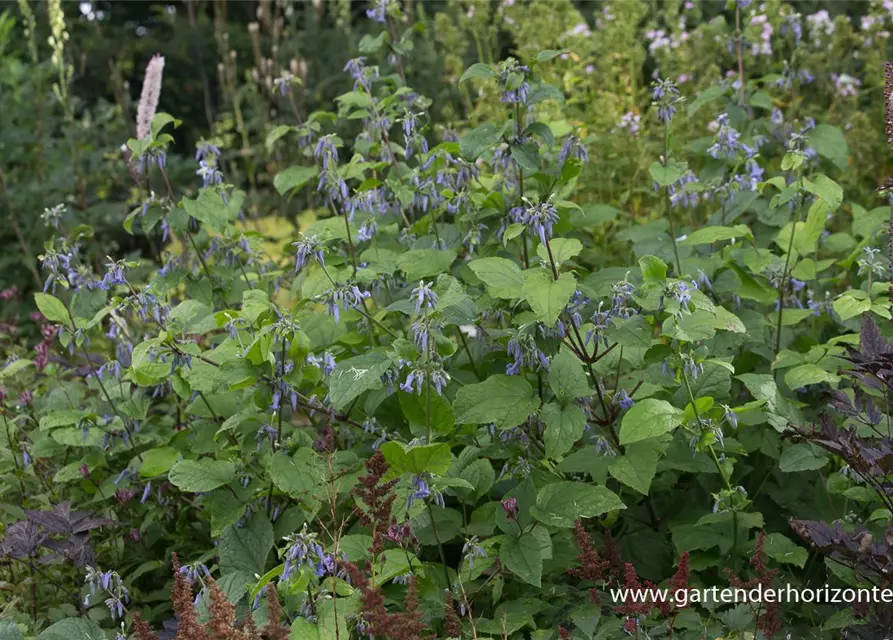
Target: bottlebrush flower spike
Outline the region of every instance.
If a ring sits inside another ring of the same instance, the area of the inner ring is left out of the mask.
[[[145,139],[150,133],[150,126],[158,105],[161,90],[163,69],[165,60],[160,54],[156,54],[149,62],[147,66],[137,111],[137,139]]]

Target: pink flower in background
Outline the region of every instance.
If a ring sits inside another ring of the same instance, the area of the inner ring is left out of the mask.
[[[138,105],[137,114],[137,139],[144,139],[149,135],[151,122],[156,112],[161,90],[164,61],[164,56],[156,54],[150,61],[146,69],[141,95]]]

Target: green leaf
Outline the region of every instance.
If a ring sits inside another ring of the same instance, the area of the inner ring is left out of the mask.
[[[665,282],[667,278],[667,265],[660,259],[652,255],[646,255],[639,259],[638,262],[645,282]]]
[[[447,271],[457,256],[453,250],[448,251],[433,249],[414,249],[402,254],[397,258],[397,268],[404,272],[408,281],[414,281],[419,279],[438,275]]]
[[[510,150],[511,155],[521,169],[528,172],[535,173],[540,170],[540,160],[537,144],[531,140],[520,145],[516,144],[511,145]]]
[[[525,298],[538,319],[549,327],[553,327],[576,289],[576,279],[571,273],[561,273],[558,279],[554,280],[550,272],[544,269],[532,269],[524,272],[524,283],[522,291]]]
[[[140,475],[145,478],[150,478],[158,476],[168,472],[177,461],[181,455],[179,450],[167,446],[151,449],[142,453],[142,463],[140,467]]]
[[[426,398],[425,394],[408,393],[398,390],[397,395],[404,415],[407,419],[413,433],[424,433],[426,429],[426,421],[429,420],[432,431],[436,433],[448,434],[452,431],[455,421],[453,411],[448,399],[438,394],[431,394],[431,398]],[[441,296],[440,301],[445,299]]]
[[[234,572],[244,572],[250,579],[264,574],[266,559],[273,547],[273,526],[263,513],[257,513],[241,527],[233,525],[224,530],[218,545],[221,574],[226,574]]]
[[[167,124],[172,124],[175,128],[179,127],[182,121],[173,117],[169,114],[162,112],[158,112],[153,117],[150,123],[150,131],[153,139],[157,139],[159,134]]]
[[[620,317],[613,318],[611,323],[605,332],[605,336],[612,342],[616,342],[619,346],[646,349],[650,347],[652,342],[652,332],[647,319],[642,315],[634,315],[627,319]]]
[[[831,211],[834,211],[841,205],[843,197],[843,189],[835,182],[823,174],[819,174],[811,180],[804,178],[803,181],[804,189],[825,201]]]
[[[547,457],[554,458],[561,456],[570,451],[573,446],[584,434],[586,423],[586,417],[582,409],[576,405],[571,405],[565,408],[553,402],[545,405],[541,411],[541,417],[546,427],[544,438]]]
[[[465,491],[457,490],[457,493],[464,501],[473,503],[489,492],[495,480],[495,472],[492,464],[489,459],[480,458],[463,468],[459,474],[459,478],[466,481],[473,487],[473,491],[470,496]]]
[[[710,339],[715,335],[716,315],[710,312],[697,310],[691,313],[680,316],[672,315],[666,319],[662,328],[662,335],[684,342],[693,342]]]
[[[450,468],[452,461],[450,446],[445,443],[408,447],[396,441],[390,441],[383,444],[380,449],[394,472],[399,473],[411,473],[415,475],[419,475],[426,472],[437,475],[444,475]]]
[[[872,305],[871,301],[867,296],[860,299],[853,295],[854,292],[845,292],[832,303],[833,309],[840,317],[844,321],[862,314],[870,310]]]
[[[51,322],[61,324],[72,329],[71,319],[67,309],[63,302],[52,295],[44,293],[35,293],[34,298],[37,306],[43,316]]]
[[[485,150],[490,148],[501,139],[501,132],[493,123],[486,123],[477,127],[463,136],[460,140],[460,150],[463,156],[472,161],[477,159]]]
[[[580,211],[572,211],[570,219],[571,225],[576,229],[594,227],[615,220],[622,212],[618,209],[610,205],[602,204],[585,204]]]
[[[778,463],[779,469],[784,473],[788,473],[815,470],[822,468],[829,462],[829,458],[822,450],[815,446],[808,443],[797,443],[786,448],[782,453]]]
[[[647,495],[656,472],[659,456],[658,452],[649,442],[638,442],[627,446],[625,452],[611,459],[608,468],[610,475],[622,483],[642,494]]]
[[[201,192],[196,199],[184,198],[182,204],[188,215],[205,224],[212,229],[220,233],[224,232],[230,219],[229,208],[218,193],[211,190],[206,190]]]
[[[456,395],[453,406],[457,424],[479,424],[494,423],[498,429],[507,429],[519,425],[538,407],[539,401],[530,384],[520,376],[510,376],[499,374],[488,377],[484,382],[462,386]]]
[[[293,498],[300,500],[312,500],[320,486],[324,471],[323,465],[316,453],[306,446],[297,450],[294,455],[290,456],[283,451],[278,451],[272,458],[270,464],[270,479],[276,487]]]
[[[763,91],[757,91],[751,96],[749,101],[752,106],[761,108],[770,111],[774,109],[774,104],[769,94]]]
[[[699,245],[725,241],[742,237],[749,239],[753,239],[752,231],[745,225],[737,225],[733,227],[715,226],[701,228],[689,234],[685,240],[680,243],[684,245]]]
[[[620,433],[620,444],[625,445],[643,440],[660,436],[671,431],[682,423],[683,412],[666,401],[651,398],[647,398],[636,402],[634,406],[628,410],[622,419]]]
[[[818,154],[828,159],[842,171],[846,169],[849,152],[848,144],[844,135],[838,127],[827,124],[820,124],[809,132],[808,138],[810,147],[814,148]]]
[[[566,52],[566,50],[544,50],[536,54],[535,60],[537,62],[543,62],[551,60]]]
[[[364,354],[339,362],[330,377],[329,398],[335,410],[341,410],[361,394],[368,390],[382,388],[381,377],[391,365],[391,361],[383,351],[371,351]]]
[[[777,562],[791,564],[803,569],[810,553],[804,548],[794,543],[792,540],[780,533],[771,533],[766,535],[764,543],[764,551],[771,558]]]
[[[557,238],[549,240],[549,248],[557,266],[575,257],[582,251],[583,247],[582,243],[578,239]],[[540,244],[537,248],[537,254],[544,262],[549,263],[549,253],[545,245]]]
[[[463,521],[461,513],[456,509],[440,507],[439,505],[430,505],[430,511],[425,509],[411,520],[412,531],[422,545],[431,546],[438,544],[438,540],[442,543],[450,542],[461,531]]]
[[[202,502],[203,506],[209,513],[211,522],[211,536],[217,539],[226,528],[237,523],[246,511],[247,505],[244,503],[227,488],[221,488],[204,495]]]
[[[39,421],[39,426],[40,430],[44,430],[62,426],[75,425],[90,414],[89,412],[72,409],[63,409],[52,411],[42,416]]]
[[[170,313],[170,328],[181,333],[196,334],[204,334],[217,328],[214,310],[209,306],[195,299],[188,299],[177,305]]]
[[[540,541],[534,536],[528,533],[522,535],[516,539],[510,536],[505,539],[500,548],[499,557],[504,566],[525,582],[536,587],[541,587],[543,563]]]
[[[268,150],[272,149],[276,142],[289,132],[296,129],[293,125],[278,125],[267,134],[265,140],[265,146]]]
[[[783,251],[787,251],[790,240],[790,233],[794,232],[793,247],[802,257],[816,251],[818,241],[824,230],[829,210],[828,204],[824,200],[818,199],[810,207],[805,222],[789,223],[778,233],[776,242]]]
[[[725,87],[718,85],[712,85],[701,91],[700,91],[692,102],[687,105],[687,116],[690,118],[698,112],[702,106],[723,96],[726,90]]]
[[[591,485],[580,482],[563,481],[547,485],[538,493],[536,505],[531,508],[533,517],[547,525],[563,528],[573,527],[575,522],[581,518],[594,517],[613,510],[626,509],[618,496],[605,487]]]
[[[195,493],[207,492],[231,482],[235,476],[235,466],[231,461],[223,460],[199,459],[201,460],[183,460],[174,465],[169,471],[169,481],[183,491]]]
[[[496,71],[488,64],[479,62],[471,65],[463,74],[459,80],[459,85],[472,78],[492,78],[498,75]]]
[[[839,380],[838,376],[823,369],[817,365],[813,364],[805,364],[790,369],[785,375],[785,383],[792,389],[796,389],[813,384],[828,383],[833,385]]]
[[[18,358],[8,363],[0,372],[0,380],[18,373],[34,363],[32,360],[25,358]]]
[[[723,307],[719,306],[715,307],[714,329],[723,330],[742,334],[746,333],[746,327],[742,321],[734,314],[730,312]]]
[[[287,168],[279,173],[274,180],[274,186],[280,195],[284,195],[293,190],[297,190],[303,187],[314,178],[318,175],[318,169],[315,165],[309,166],[304,166],[298,165]]]
[[[654,162],[649,168],[649,172],[653,180],[661,187],[667,187],[678,181],[686,171],[687,167],[684,163],[669,162],[665,165],[659,162]]]
[[[101,627],[92,619],[84,618],[65,618],[51,625],[41,632],[37,637],[38,640],[106,640],[105,634]]]
[[[528,96],[527,105],[529,107],[543,101],[550,100],[554,100],[563,103],[565,99],[564,95],[558,87],[548,83],[541,82],[533,86]]]
[[[23,640],[22,634],[16,622],[12,620],[0,620],[0,640]]]
[[[508,259],[497,257],[488,257],[474,260],[468,263],[468,267],[474,272],[476,276],[486,284],[488,292],[493,298],[508,299],[517,299],[522,297],[522,289],[524,285],[524,273],[517,264]]]
[[[581,362],[573,353],[566,348],[562,348],[550,361],[549,382],[554,393],[563,402],[577,398],[591,395],[592,391],[589,387]]]

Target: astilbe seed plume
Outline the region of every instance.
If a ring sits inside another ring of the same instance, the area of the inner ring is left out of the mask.
[[[241,622],[237,621],[235,605],[230,602],[220,585],[213,578],[207,577],[209,593],[209,619],[206,625],[200,622],[194,604],[192,587],[186,574],[181,571],[181,566],[177,553],[172,553],[172,559],[174,582],[171,599],[177,620],[177,629],[175,640],[249,640],[286,640],[290,634],[290,629],[281,624],[282,609],[274,583],[268,584],[266,590],[268,601],[268,621],[262,630],[258,630],[251,613]],[[133,631],[138,640],[159,640],[159,637],[136,612],[133,621]]]
[[[602,559],[595,548],[591,536],[579,521],[575,523],[575,538],[581,553],[576,557],[582,566],[569,569],[568,573],[573,577],[579,580],[601,582],[608,576],[611,563],[607,560]],[[594,587],[589,590],[590,597],[593,604],[597,604],[600,600],[598,590]]]
[[[411,575],[407,582],[407,590],[404,602],[405,612],[387,612],[384,596],[379,588],[371,586],[364,573],[354,564],[348,561],[343,561],[343,568],[349,579],[351,586],[361,594],[363,616],[367,626],[366,632],[370,637],[391,640],[433,640],[434,635],[421,635],[426,627],[422,619],[423,614],[419,607],[416,577]]]
[[[457,638],[461,637],[461,624],[452,595],[448,593],[445,598],[443,606],[444,610],[443,635],[450,638]]]
[[[199,621],[193,605],[193,598],[192,589],[185,575],[180,572],[181,567],[178,556],[174,553],[172,559],[174,574],[174,585],[172,595],[172,604],[178,620],[177,640],[205,640],[206,631]]]
[[[757,538],[755,548],[750,563],[756,573],[756,577],[746,580],[741,579],[728,568],[724,570],[734,588],[751,589],[761,586],[765,590],[770,588],[777,571],[768,569],[765,564],[765,553],[764,549],[766,536],[765,532],[761,531]],[[780,631],[782,627],[779,615],[779,603],[774,601],[761,604],[756,616],[756,625],[758,630],[762,631],[766,638],[770,638]]]
[[[885,130],[888,143],[893,151],[893,60],[889,60],[885,62],[885,84],[884,89],[885,111]],[[891,207],[889,227],[888,254],[889,263],[891,266],[889,276],[889,290],[890,308],[893,309],[893,202],[891,202]],[[887,185],[891,184],[892,179],[887,177]]]
[[[392,508],[396,496],[393,490],[397,483],[397,479],[382,483],[382,479],[390,467],[379,449],[365,463],[367,474],[358,478],[359,486],[355,487],[354,493],[369,509],[360,516],[360,523],[372,527],[372,544],[370,551],[374,556],[383,551],[386,535],[390,524]]]

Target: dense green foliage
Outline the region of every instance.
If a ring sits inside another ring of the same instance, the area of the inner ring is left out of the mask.
[[[167,638],[293,638],[882,638],[893,620],[890,604],[667,602],[614,595],[614,588],[890,587],[893,358],[888,247],[891,218],[885,121],[884,61],[893,14],[885,2],[859,6],[860,15],[799,14],[781,2],[680,3],[460,2],[441,5],[384,0],[351,15],[351,3],[258,4],[257,22],[228,21],[222,2],[211,15],[192,4],[157,14],[152,37],[169,29],[185,56],[110,62],[113,101],[73,52],[103,58],[102,34],[125,10],[114,4],[85,6],[77,28],[56,1],[38,9],[23,1],[0,17],[0,104],[8,123],[0,134],[4,235],[0,384],[0,640],[154,637],[139,619]],[[317,59],[298,52],[301,35],[326,41]],[[201,34],[213,36],[221,56],[215,78],[205,67],[212,61]],[[123,73],[142,94],[134,103]]]

